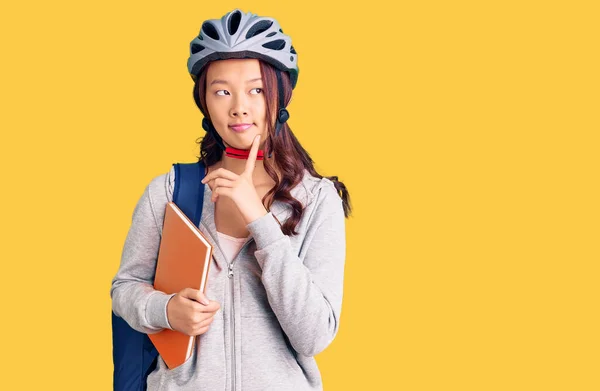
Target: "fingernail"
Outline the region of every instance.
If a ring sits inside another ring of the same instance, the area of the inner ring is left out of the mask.
[[[200,293],[200,302],[203,304],[208,305],[209,303],[209,302],[205,295],[201,292]]]

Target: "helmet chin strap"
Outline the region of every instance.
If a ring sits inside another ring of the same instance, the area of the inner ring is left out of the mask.
[[[277,114],[276,126],[275,133],[275,137],[278,136],[283,125],[290,117],[289,113],[286,109],[284,104],[283,85],[281,75],[281,71],[276,70],[277,81],[278,85],[278,94],[279,108]],[[271,150],[268,157],[271,158],[272,154],[272,150]]]
[[[226,156],[239,159],[247,159],[249,155],[250,150],[233,148],[225,145],[221,137],[213,126],[212,122],[207,119],[205,114],[202,110],[196,87],[194,87],[194,98],[197,105],[205,116],[202,122],[202,126],[204,130],[212,134],[220,148],[225,152]],[[284,106],[283,85],[281,75],[281,71],[277,69],[276,72],[278,87],[278,96],[279,108],[277,114],[275,133],[275,137],[278,136],[283,125],[290,117],[289,113]],[[258,150],[257,160],[264,160],[264,150]],[[272,149],[267,157],[272,158]]]

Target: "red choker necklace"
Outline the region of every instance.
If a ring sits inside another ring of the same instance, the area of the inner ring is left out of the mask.
[[[249,155],[250,150],[244,150],[231,147],[226,147],[225,152],[226,156],[239,159],[243,159],[247,160]],[[256,160],[263,160],[264,157],[263,150],[259,150],[257,156]]]

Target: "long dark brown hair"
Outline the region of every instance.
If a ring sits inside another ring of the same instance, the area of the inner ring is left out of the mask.
[[[316,178],[324,178],[314,169],[313,160],[294,135],[287,122],[283,124],[277,137],[275,137],[275,118],[278,106],[278,92],[276,72],[274,67],[259,59],[261,73],[266,103],[266,112],[267,118],[271,118],[267,126],[268,136],[264,145],[264,168],[268,175],[275,181],[275,186],[262,198],[263,206],[268,197],[274,193],[269,205],[264,205],[268,211],[274,199],[281,201],[291,206],[292,214],[282,227],[283,233],[287,235],[297,235],[295,229],[303,214],[302,204],[290,194],[290,190],[300,183],[303,178],[305,169]],[[207,168],[220,161],[223,152],[211,133],[207,132],[202,138],[196,141],[200,146],[200,154],[199,158]],[[344,217],[349,217],[351,209],[349,192],[343,182],[339,181],[337,176],[326,177],[333,182],[337,191],[343,202]],[[198,95],[203,111],[209,118],[206,103],[206,65],[200,74],[194,88],[198,88]],[[287,106],[292,96],[291,80],[286,72],[282,72],[282,77],[285,105]],[[267,158],[270,150],[274,151],[271,159]],[[281,177],[277,176],[279,171]]]

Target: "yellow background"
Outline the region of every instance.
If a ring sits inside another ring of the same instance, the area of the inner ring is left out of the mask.
[[[348,186],[355,212],[347,222],[347,257],[344,300],[340,332],[330,347],[317,357],[326,390],[600,390],[598,299],[599,224],[598,159],[599,104],[598,9],[592,1],[480,1],[345,2],[219,1],[35,2],[2,4],[1,17],[1,198],[2,390],[109,390],[112,386],[110,284],[119,262],[134,206],[150,179],[167,171],[174,162],[193,162],[199,151],[195,141],[204,134],[186,66],[189,44],[205,19],[216,18],[235,8],[277,18],[299,54],[300,80],[290,106],[290,125],[323,175],[337,175]]]

